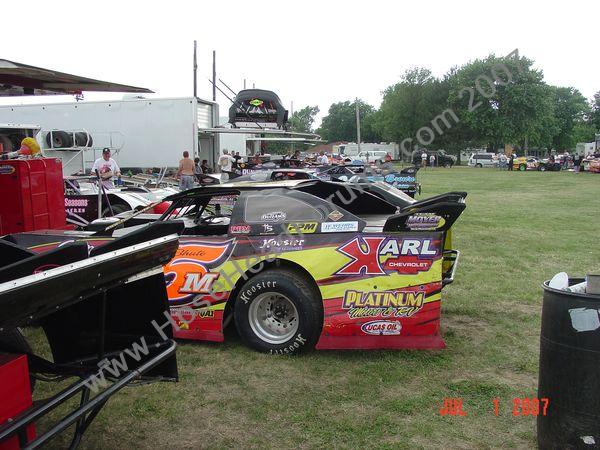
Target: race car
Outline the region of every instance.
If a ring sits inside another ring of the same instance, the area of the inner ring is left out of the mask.
[[[136,232],[154,221],[179,222],[184,225],[176,255],[164,268],[174,333],[177,338],[222,342],[226,325],[233,320],[243,342],[253,349],[272,354],[294,354],[313,347],[320,349],[397,349],[402,348],[439,349],[445,347],[440,331],[441,291],[454,280],[459,253],[452,248],[451,228],[466,206],[464,192],[453,192],[417,202],[403,194],[386,193],[379,183],[368,183],[364,186],[315,180],[290,180],[279,182],[232,183],[192,189],[166,198],[173,203],[163,215],[139,214],[129,219],[108,218],[92,225],[103,227],[100,231],[27,233],[10,237],[14,243],[36,250],[49,248],[74,239],[85,240],[92,249],[96,242]]]
[[[385,166],[380,169],[365,171],[364,165],[358,166],[335,165],[333,166],[322,166],[302,168],[270,168],[256,171],[234,178],[232,182],[297,180],[304,179],[319,179],[327,181],[360,183],[371,182],[384,182],[402,191],[413,198],[421,191],[421,185],[415,180],[418,168],[414,167],[405,168],[398,172],[391,165]]]

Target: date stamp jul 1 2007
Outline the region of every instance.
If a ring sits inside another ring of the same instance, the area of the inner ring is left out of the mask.
[[[546,416],[548,410],[549,402],[549,398],[539,398],[517,397],[512,399],[512,414],[514,417],[539,416],[539,415]],[[461,397],[447,397],[443,399],[442,407],[439,410],[439,414],[443,416],[466,417],[468,413],[466,405]],[[491,410],[495,416],[501,415],[501,398],[494,398],[491,402]]]

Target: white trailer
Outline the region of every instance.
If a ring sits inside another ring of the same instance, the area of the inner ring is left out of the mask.
[[[38,125],[42,130],[36,135],[45,155],[62,158],[65,175],[69,175],[89,169],[96,158],[100,157],[102,148],[109,147],[113,152],[114,158],[122,168],[176,167],[184,150],[189,151],[191,157],[197,156],[213,165],[219,154],[219,135],[200,131],[218,126],[219,111],[217,103],[192,97],[178,98],[126,98],[120,100],[108,101],[87,101],[63,103],[48,103],[29,105],[0,106],[0,123],[25,123]],[[4,135],[0,129],[0,142],[18,142],[20,136]],[[89,135],[92,139],[80,138]]]

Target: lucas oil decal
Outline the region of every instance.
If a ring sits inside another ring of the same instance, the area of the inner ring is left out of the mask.
[[[399,335],[401,331],[401,326],[400,322],[396,321],[373,321],[362,324],[361,329],[365,334],[374,335]]]
[[[219,273],[209,271],[208,265],[213,267],[226,260],[234,246],[233,241],[219,242],[205,242],[194,240],[187,241],[181,240],[175,256],[164,268],[164,272],[170,306],[180,306],[192,303],[197,295],[203,295],[210,294],[215,281],[219,278]]]
[[[358,236],[337,249],[337,251],[348,257],[351,260],[334,274],[339,275],[383,275],[390,272],[396,272],[404,274],[413,274],[429,270],[433,261],[439,256],[439,242],[429,238],[405,238],[374,236],[362,237]]]
[[[348,316],[351,318],[374,317],[410,317],[420,310],[423,306],[425,298],[425,291],[378,291],[374,292],[370,291],[365,292],[353,290],[349,290],[345,292],[342,307],[343,309],[348,310]]]

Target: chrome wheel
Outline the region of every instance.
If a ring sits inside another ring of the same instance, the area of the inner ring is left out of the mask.
[[[259,295],[251,303],[248,312],[249,325],[255,334],[262,340],[271,344],[279,344],[287,342],[298,331],[298,313],[296,308],[292,301],[282,294],[272,292],[268,292]]]

